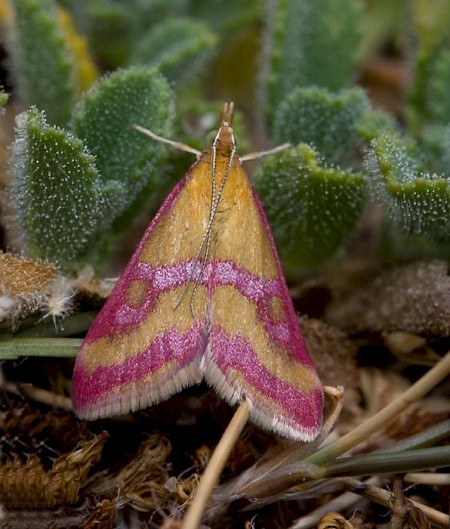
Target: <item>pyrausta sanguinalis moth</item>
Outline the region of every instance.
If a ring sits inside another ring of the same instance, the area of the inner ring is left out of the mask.
[[[151,223],[116,286],[88,332],[77,358],[73,378],[73,402],[76,415],[90,420],[136,410],[166,399],[186,387],[204,380],[232,405],[246,399],[251,419],[260,426],[292,439],[308,441],[314,439],[321,427],[323,400],[323,391],[300,330],[265,213],[240,162],[253,156],[238,158],[232,124],[233,104],[226,104],[222,113],[220,127],[210,148],[198,154],[198,159],[166,199]]]

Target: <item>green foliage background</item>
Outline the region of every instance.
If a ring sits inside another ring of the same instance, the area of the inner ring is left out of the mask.
[[[10,29],[12,75],[25,113],[18,118],[10,165],[13,182],[11,192],[23,241],[22,250],[27,256],[42,258],[73,272],[88,263],[104,266],[113,245],[143,206],[155,209],[171,184],[182,176],[192,160],[162,148],[130,128],[133,122],[201,149],[204,136],[217,125],[218,101],[234,99],[245,116],[236,119],[241,148],[265,137],[266,147],[289,141],[294,148],[263,160],[253,179],[268,216],[286,271],[293,276],[349,254],[349,241],[365,221],[365,210],[376,201],[381,211],[377,255],[386,259],[447,256],[450,233],[449,213],[450,109],[448,90],[450,79],[450,8],[440,2],[432,14],[417,0],[410,10],[404,1],[392,6],[380,0],[368,6],[360,0],[281,0],[277,2],[187,2],[90,0],[85,2],[45,0],[12,0],[15,17]],[[374,55],[387,38],[396,43],[413,72],[403,110],[403,124],[371,104],[368,94],[354,84],[363,61]],[[88,92],[80,95],[77,90],[83,60],[93,60],[103,75]],[[61,23],[61,10],[69,14],[80,37],[86,42],[90,57],[82,59],[74,52],[73,37]],[[413,50],[404,43],[413,32],[419,45]]]

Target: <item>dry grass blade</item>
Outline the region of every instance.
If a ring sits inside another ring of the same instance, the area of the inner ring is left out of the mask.
[[[264,461],[244,473],[232,482],[219,487],[214,496],[214,503],[208,512],[208,520],[216,518],[221,511],[220,503],[227,504],[234,499],[245,497],[262,499],[271,498],[274,502],[277,495],[306,479],[316,479],[321,477],[321,471],[317,465],[324,465],[334,460],[367,438],[409,406],[413,402],[421,398],[450,373],[450,353],[446,354],[432,369],[396,400],[360,426],[335,442],[300,461],[295,456],[295,447],[288,450],[290,457],[284,458],[281,467],[275,472],[272,457],[269,462]],[[271,467],[271,472],[262,471],[267,467]]]
[[[279,492],[287,489],[294,484],[290,479],[290,468],[292,464],[297,465],[299,460],[315,450],[331,432],[341,412],[343,403],[343,393],[341,388],[324,387],[324,391],[329,405],[329,410],[324,422],[319,438],[310,443],[288,443],[276,446],[271,449],[254,465],[242,473],[235,479],[218,487],[213,494],[211,503],[206,513],[206,520],[216,519],[229,503],[241,497],[251,496],[252,498],[261,497],[259,493],[259,486],[263,491],[262,496],[266,495],[264,491],[270,491],[270,496],[274,496]],[[303,470],[307,473],[314,470],[313,466],[304,465]]]

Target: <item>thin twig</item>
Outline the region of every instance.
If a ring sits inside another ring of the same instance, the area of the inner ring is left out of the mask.
[[[423,472],[412,472],[405,475],[403,479],[405,482],[417,484],[423,484],[435,486],[446,486],[450,485],[450,473]]]
[[[23,397],[25,396],[37,402],[62,409],[66,411],[73,411],[72,403],[70,398],[65,396],[56,394],[50,391],[27,384],[18,384],[11,382],[4,382],[0,384],[0,389]]]
[[[296,520],[294,524],[288,529],[309,529],[317,525],[317,524],[323,516],[330,512],[339,512],[343,510],[347,510],[357,502],[361,500],[361,496],[353,492],[346,492],[329,501],[313,511],[302,517]],[[379,486],[384,482],[383,478],[375,476],[362,482],[365,488]]]
[[[402,395],[361,425],[331,444],[308,457],[303,462],[318,465],[322,465],[334,460],[341,455],[367,439],[373,434],[379,430],[387,423],[396,417],[412,403],[420,399],[424,396],[448,375],[450,374],[450,351],[441,360]]]
[[[308,529],[314,526],[322,516],[325,508],[337,511],[349,507],[357,499],[361,497],[367,498],[371,501],[389,508],[392,506],[393,497],[392,493],[377,486],[375,486],[377,478],[373,477],[365,481],[361,481],[354,478],[343,478],[338,481],[349,491],[338,497],[320,508],[297,520],[289,529]],[[412,504],[423,513],[430,522],[443,529],[448,529],[450,521],[450,516],[409,498],[409,500]],[[358,493],[352,492],[354,489]]]
[[[346,488],[351,490],[354,489],[362,496],[376,503],[389,507],[392,505],[393,495],[392,493],[378,487],[365,487],[362,482],[353,478],[345,478],[340,481]],[[430,522],[443,528],[448,529],[450,522],[450,517],[448,515],[414,500],[410,499],[408,500],[418,509],[420,509]]]
[[[182,523],[182,529],[197,529],[199,525],[211,493],[219,478],[221,472],[231,451],[248,420],[249,416],[249,407],[247,401],[244,400],[236,411],[233,417],[214,451],[210,460],[201,479],[193,500]]]

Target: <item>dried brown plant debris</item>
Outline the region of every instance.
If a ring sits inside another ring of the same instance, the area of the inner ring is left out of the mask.
[[[317,525],[317,529],[354,529],[352,523],[348,520],[341,514],[336,512],[329,512],[321,518]]]
[[[176,482],[175,490],[178,500],[182,505],[192,500],[194,494],[198,486],[200,479],[200,475],[196,473],[190,476],[186,479],[181,479]]]
[[[81,529],[82,516],[77,513],[70,515],[62,509],[43,510],[14,511],[4,511],[0,517],[0,529]]]
[[[446,398],[429,396],[421,400],[411,403],[409,407],[373,435],[365,442],[360,445],[354,453],[366,453],[387,447],[398,441],[421,432],[436,424],[450,417],[450,399]],[[358,425],[368,420],[396,399],[402,396],[411,386],[410,380],[392,371],[373,368],[359,368],[360,378],[358,386],[361,397],[359,409],[353,408],[353,416],[346,416],[346,421],[339,424],[339,432],[351,431]]]
[[[388,332],[381,333],[381,338],[384,346],[405,365],[417,365],[432,366],[439,361],[440,356],[428,343],[426,338],[412,333],[401,331],[396,331]]]
[[[143,441],[135,457],[124,466],[117,473],[99,474],[86,491],[87,495],[94,495],[99,497],[116,498],[119,494],[122,499],[138,510],[149,511],[156,509],[164,505],[171,494],[170,490],[164,485],[169,478],[166,463],[171,450],[171,445],[168,439],[159,435],[152,435]]]
[[[310,353],[312,357],[321,381],[323,385],[352,387],[356,385],[358,378],[358,373],[356,365],[356,357],[357,349],[355,345],[344,332],[339,329],[330,326],[317,319],[313,319],[303,316],[300,320],[301,327]]]
[[[363,397],[363,403],[365,411],[365,418],[369,417],[387,406],[394,400],[402,395],[405,391],[411,387],[411,382],[405,377],[392,371],[374,368],[360,368],[360,378],[359,387]],[[410,413],[413,410],[420,410],[423,415],[429,414],[438,417],[438,421],[432,421],[428,426],[437,422],[450,413],[450,399],[447,394],[441,397],[430,395],[418,401],[411,403],[409,407]],[[412,430],[407,430],[407,433],[411,435],[419,431],[413,428]]]
[[[73,450],[80,441],[90,441],[94,435],[89,431],[87,423],[78,423],[72,414],[59,410],[41,410],[17,397],[5,397],[0,399],[0,442],[1,465],[17,460],[25,462],[34,454],[38,454],[41,459],[44,468],[49,469],[53,464],[56,458]]]
[[[8,253],[4,253],[0,252],[0,321],[7,320],[14,322],[32,312],[39,310],[48,296],[48,292],[52,284],[58,276],[58,270],[52,265],[46,263],[28,260],[20,258]]]
[[[391,516],[391,529],[428,529],[430,524],[423,512],[414,505],[405,495],[403,489],[401,480],[397,479],[393,481],[393,499],[390,506]]]
[[[74,286],[83,296],[91,298],[97,298],[100,300],[105,300],[110,294],[116,283],[118,278],[100,278],[96,276],[94,268],[90,265],[87,265],[79,271],[76,279],[74,279]]]
[[[58,274],[58,269],[54,266],[48,263],[29,260],[17,257],[9,253],[0,253],[0,295],[5,296],[23,296],[32,295],[44,291],[55,278]]]
[[[56,432],[62,430],[67,432],[70,424],[74,422],[67,413],[60,413],[56,410],[45,413],[43,413],[31,405],[25,402],[19,405],[14,399],[9,402],[2,402],[2,404],[8,406],[8,410],[0,412],[0,428],[10,436],[25,436],[29,439],[37,438],[43,434],[47,439],[50,434],[54,436]]]
[[[193,464],[196,470],[203,470],[207,465],[211,457],[213,451],[205,442],[196,449],[194,451],[190,456]]]
[[[87,300],[88,304],[99,309],[110,293],[117,279],[102,279],[96,278],[92,266],[87,266],[80,271],[76,277],[67,277],[61,274],[53,264],[26,259],[7,253],[0,252],[0,322],[6,320],[13,328],[19,321],[33,313],[40,313],[41,319],[52,317],[54,321],[72,313],[79,300]]]
[[[19,458],[10,460],[0,466],[0,496],[7,510],[35,508],[46,509],[64,505],[71,505],[78,502],[80,489],[84,484],[91,466],[99,461],[104,444],[109,436],[105,432],[88,441],[82,441],[71,451],[56,458],[52,466],[47,470],[40,458],[34,453],[30,454],[24,463]]]
[[[35,312],[41,312],[43,318],[49,316],[55,318],[63,317],[72,311],[75,292],[72,280],[61,275],[56,267],[48,263],[24,259],[11,254],[0,252],[0,321],[8,321],[13,328],[19,320]]]
[[[112,500],[105,499],[98,502],[90,512],[88,516],[84,518],[82,523],[80,526],[81,529],[113,529],[115,525],[118,507],[118,503],[116,499]]]
[[[353,333],[367,331],[399,331],[438,337],[450,335],[450,278],[448,274],[448,264],[443,261],[433,261],[431,262],[415,262],[384,271],[373,279],[348,291],[336,289],[334,301],[327,307],[326,319],[330,323]]]

